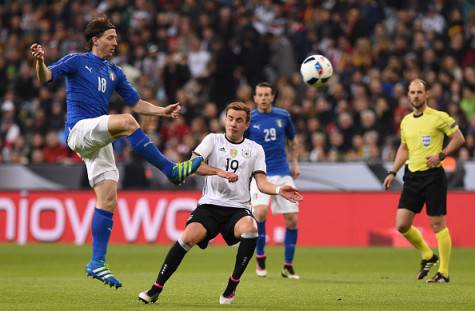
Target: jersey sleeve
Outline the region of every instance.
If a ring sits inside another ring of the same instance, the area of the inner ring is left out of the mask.
[[[459,129],[459,127],[456,121],[446,113],[444,112],[440,112],[440,116],[439,123],[440,121],[439,128],[445,135],[449,136],[451,135]]]
[[[288,139],[292,140],[295,138],[296,130],[295,132],[295,127],[291,118],[290,114],[287,115],[287,120],[285,129],[285,133]]]
[[[115,89],[119,95],[123,98],[128,105],[131,106],[135,105],[140,99],[140,96],[137,91],[130,83],[123,72],[119,67],[115,67],[118,77],[118,81]]]
[[[407,144],[405,136],[404,125],[404,121],[403,123],[404,119],[400,124],[400,136],[401,144]]]
[[[52,64],[48,67],[52,73],[52,81],[74,73],[78,69],[80,65],[80,54],[76,53],[72,53],[65,56],[60,59],[56,62]]]
[[[265,151],[264,153],[264,151],[261,145],[260,145],[256,143],[256,157],[254,163],[253,174],[258,173],[256,172],[261,172],[265,174],[266,174]]]
[[[193,152],[201,156],[206,160],[214,149],[215,147],[215,143],[214,134],[208,134],[199,145],[195,148]]]

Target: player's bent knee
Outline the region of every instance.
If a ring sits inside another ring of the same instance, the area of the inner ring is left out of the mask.
[[[136,120],[132,115],[127,113],[122,115],[121,114],[123,123],[122,125],[125,131],[130,134],[132,133],[140,127],[140,126]]]
[[[113,212],[117,204],[117,200],[115,195],[103,198],[99,203],[98,205],[103,209],[108,211]]]
[[[433,222],[435,223],[430,223],[430,225],[432,229],[435,233],[439,232],[445,228],[445,224],[442,222]]]
[[[258,232],[257,228],[257,224],[255,220],[251,217],[244,217],[236,224],[235,235],[236,236],[241,236],[241,234],[246,233],[256,233]]]
[[[298,218],[296,213],[292,213],[290,214],[284,214],[285,224],[286,224],[286,228],[291,229],[296,229],[297,227],[298,222]]]
[[[206,237],[207,232],[203,225],[199,223],[192,223],[188,225],[187,225],[180,239],[184,243],[191,247],[192,247],[201,241]]]
[[[410,229],[411,225],[405,224],[397,224],[396,227],[398,231],[398,232],[403,233],[407,232]]]
[[[261,222],[266,220],[267,214],[267,206],[256,206],[254,209],[254,215],[257,221]]]

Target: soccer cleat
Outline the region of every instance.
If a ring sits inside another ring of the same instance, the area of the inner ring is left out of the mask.
[[[106,265],[104,261],[90,261],[86,267],[86,275],[98,280],[111,287],[115,287],[117,289],[122,287],[122,283],[115,278],[110,270]]]
[[[300,276],[296,274],[294,270],[292,265],[284,265],[284,266],[281,273],[282,277],[292,279],[300,279]]]
[[[230,296],[226,297],[222,295],[220,295],[219,302],[222,305],[226,304],[230,304],[234,301],[235,297],[235,292],[233,292]]]
[[[146,293],[148,292],[141,292],[138,296],[138,300],[141,301],[146,304],[152,303],[156,303],[157,300],[159,295],[157,294],[153,296],[150,296]]]
[[[256,272],[257,276],[261,277],[265,277],[267,276],[267,272],[265,263],[266,257],[264,256],[260,257],[256,257]]]
[[[442,273],[438,272],[434,275],[434,276],[426,281],[428,283],[449,283],[450,281],[449,277],[444,276]]]
[[[200,156],[183,162],[179,162],[174,165],[171,170],[167,175],[168,179],[173,183],[177,185],[181,184],[188,177],[195,173],[203,161],[203,157]]]
[[[419,272],[417,276],[417,279],[420,280],[425,278],[429,272],[432,266],[434,266],[438,261],[438,256],[434,254],[430,259],[425,259],[421,260],[421,267]]]

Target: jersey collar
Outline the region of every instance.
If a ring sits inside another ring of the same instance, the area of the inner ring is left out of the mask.
[[[105,59],[101,58],[97,56],[91,52],[90,51],[85,53],[87,57],[91,58],[96,61],[103,63],[109,63],[109,61]]]
[[[224,134],[225,139],[229,142],[233,144],[238,145],[244,142],[245,138],[244,136],[242,140],[243,141],[237,142],[238,143],[232,141],[227,138],[226,134]]]

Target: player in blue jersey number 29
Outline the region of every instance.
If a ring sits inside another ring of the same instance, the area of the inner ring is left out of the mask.
[[[251,112],[250,124],[246,134],[248,138],[257,142],[263,147],[266,159],[267,173],[269,180],[279,186],[286,184],[294,186],[293,180],[299,176],[300,172],[297,160],[296,148],[294,139],[295,131],[289,112],[283,109],[272,107],[275,96],[274,90],[270,84],[263,82],[258,84],[255,89],[254,100],[257,108]],[[263,277],[267,275],[265,264],[266,257],[264,250],[266,239],[265,225],[269,201],[273,200],[271,206],[273,214],[283,214],[286,227],[284,243],[285,249],[285,259],[281,275],[290,279],[298,279],[299,277],[295,272],[292,264],[297,240],[297,227],[298,203],[284,200],[279,197],[272,197],[259,191],[254,180],[251,185],[251,202],[258,225],[258,239],[256,251],[257,264],[256,271],[257,275]],[[290,169],[287,157],[286,150],[287,142],[289,147]]]
[[[156,116],[177,117],[181,108],[178,103],[164,107],[159,107],[141,99],[137,91],[131,86],[122,70],[110,61],[118,45],[115,26],[105,17],[96,17],[88,23],[84,32],[89,51],[85,53],[73,53],[67,55],[48,67],[44,60],[45,51],[41,45],[36,43],[31,46],[31,52],[36,61],[36,71],[38,79],[43,83],[64,77],[66,84],[66,100],[67,106],[66,127],[68,134],[67,142],[70,148],[81,156],[86,165],[89,182],[96,195],[96,207],[92,221],[92,258],[86,267],[86,274],[108,285],[118,288],[123,285],[113,275],[105,263],[106,254],[113,223],[113,214],[117,199],[117,183],[119,176],[113,153],[112,142],[122,136],[126,136],[134,151],[163,172],[172,183],[179,184],[197,170],[203,159],[200,157],[180,163],[175,163],[166,158],[155,146],[131,114],[123,114],[109,115],[109,101],[113,91],[117,92],[136,113]]]

